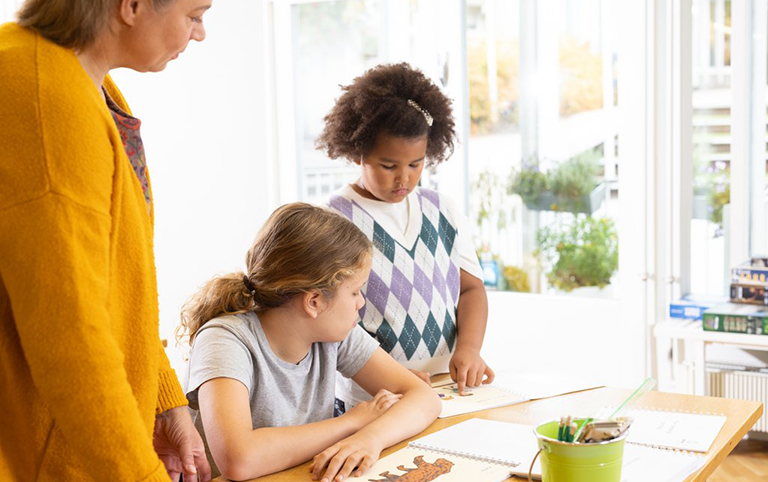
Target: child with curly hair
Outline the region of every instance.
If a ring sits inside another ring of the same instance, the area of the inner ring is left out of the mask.
[[[231,480],[245,480],[277,472],[311,459],[311,479],[338,482],[353,474],[360,476],[377,461],[381,450],[425,429],[438,416],[441,403],[429,387],[387,355],[357,323],[363,301],[360,289],[368,279],[371,263],[371,242],[351,222],[327,208],[294,202],[275,211],[260,232],[246,258],[247,271],[214,278],[183,307],[180,335],[188,335],[192,344],[185,393],[196,416],[195,424],[202,434],[214,476],[222,475]],[[337,371],[351,378],[374,397],[338,417],[334,417],[334,386]]]
[[[428,383],[430,375],[448,371],[463,395],[466,388],[492,382],[494,373],[480,355],[487,319],[487,299],[482,279],[482,272],[472,243],[467,220],[444,194],[418,186],[424,168],[437,166],[453,153],[455,134],[450,99],[421,72],[404,63],[378,66],[369,70],[348,85],[325,120],[325,127],[316,144],[333,159],[344,158],[362,167],[360,178],[331,195],[329,205],[357,225],[374,244],[372,269],[364,293],[366,301],[360,312],[362,326],[394,358]],[[337,414],[370,397],[351,380],[337,376]]]

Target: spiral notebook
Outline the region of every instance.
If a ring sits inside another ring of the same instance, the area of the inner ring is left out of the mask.
[[[726,417],[722,415],[662,410],[638,409],[630,409],[624,415],[634,419],[627,437],[627,442],[632,444],[649,446],[656,448],[701,453],[707,453],[726,421]]]

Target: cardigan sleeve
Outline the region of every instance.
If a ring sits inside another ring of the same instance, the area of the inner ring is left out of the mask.
[[[160,353],[160,361],[158,395],[156,413],[159,414],[163,412],[176,407],[188,405],[188,401],[181,387],[175,372],[171,367],[162,343],[158,342]]]
[[[0,272],[9,295],[18,337],[35,385],[76,458],[95,480],[169,480],[152,445],[150,432],[142,418],[124,366],[124,354],[110,329],[110,317],[107,305],[109,278],[109,246],[111,223],[109,216],[54,192],[43,196],[0,211]]]

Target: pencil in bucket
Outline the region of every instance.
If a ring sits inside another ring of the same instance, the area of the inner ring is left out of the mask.
[[[614,439],[596,443],[578,443],[558,441],[558,431],[561,424],[560,419],[539,424],[534,430],[540,451],[542,476],[542,482],[620,482],[621,476],[622,459],[626,432]],[[577,419],[573,421],[580,426],[585,423],[586,419]]]

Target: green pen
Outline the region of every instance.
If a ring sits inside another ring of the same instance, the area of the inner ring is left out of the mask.
[[[561,417],[559,422],[557,439],[558,441],[562,441],[563,439],[563,433],[564,421],[564,417]]]

